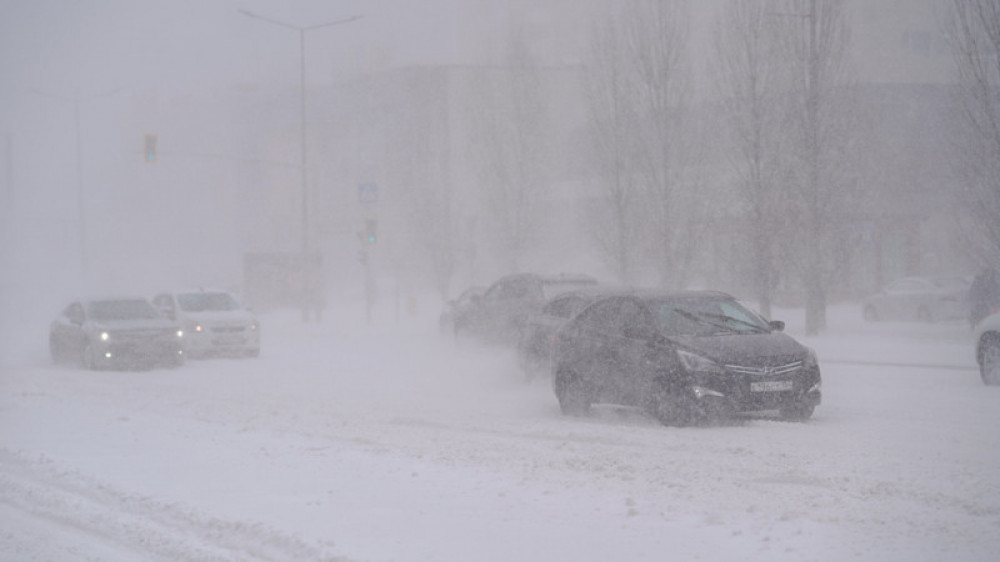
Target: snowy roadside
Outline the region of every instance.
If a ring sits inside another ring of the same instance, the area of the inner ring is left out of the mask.
[[[1000,423],[999,395],[981,385],[967,355],[962,370],[842,363],[862,356],[883,362],[929,360],[936,365],[949,363],[969,349],[960,326],[847,325],[811,340],[824,365],[825,399],[812,422],[796,424],[759,420],[717,428],[664,428],[637,412],[603,407],[588,419],[563,418],[546,383],[523,384],[509,353],[458,346],[435,333],[426,317],[361,326],[336,322],[304,325],[288,314],[264,318],[269,344],[259,361],[196,361],[177,371],[87,373],[40,364],[4,371],[0,396],[0,520],[12,523],[0,537],[0,552],[17,553],[16,559],[421,560],[542,560],[699,558],[705,560],[798,560],[993,559],[1000,548],[995,530],[1000,524],[1000,438],[990,429]],[[791,334],[796,335],[795,317],[784,314]]]

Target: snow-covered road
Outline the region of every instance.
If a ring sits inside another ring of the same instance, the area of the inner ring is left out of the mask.
[[[801,339],[818,350],[824,377],[824,402],[808,424],[758,420],[712,428],[665,428],[635,411],[600,407],[587,419],[563,418],[546,382],[523,383],[512,356],[500,350],[458,346],[437,334],[433,315],[366,325],[358,314],[332,315],[321,325],[299,323],[293,314],[264,316],[264,350],[260,359],[191,361],[180,370],[90,373],[47,364],[44,349],[0,363],[0,560],[848,560],[997,560],[1000,547],[1000,389],[983,387],[974,368],[966,325],[862,324],[854,306],[831,310],[831,329],[821,337]],[[783,316],[797,335],[794,312]]]

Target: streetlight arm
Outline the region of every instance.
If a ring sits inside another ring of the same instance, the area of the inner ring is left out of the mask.
[[[349,23],[360,19],[364,16],[359,15],[355,15],[347,18],[326,23],[300,28],[304,31],[310,30],[342,24]]]
[[[357,20],[363,17],[359,15],[330,22],[309,26],[297,26],[284,22],[280,21],[264,16],[259,15],[244,9],[240,9],[239,12],[250,17],[258,19],[283,27],[301,32],[336,25],[347,23]]]

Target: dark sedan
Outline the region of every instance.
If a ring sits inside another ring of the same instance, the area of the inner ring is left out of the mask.
[[[783,322],[768,322],[724,292],[626,292],[601,298],[581,312],[560,331],[554,354],[554,389],[564,414],[583,415],[595,402],[640,407],[667,425],[685,425],[723,419],[739,414],[775,411],[788,420],[807,420],[821,401],[821,376],[815,353],[783,332]]]
[[[557,339],[558,332],[568,321],[607,291],[607,289],[593,288],[573,291],[556,296],[543,306],[539,312],[529,317],[517,345],[518,362],[528,380],[541,376],[548,376],[551,371],[551,359],[553,347]]]
[[[471,336],[484,341],[512,346],[516,345],[530,317],[538,311],[550,299],[559,294],[598,284],[597,280],[589,276],[564,274],[556,275],[543,275],[524,273],[505,276],[492,284],[482,296],[473,296],[469,304],[454,318],[454,330],[457,337]]]
[[[56,362],[74,362],[88,369],[170,366],[180,366],[184,361],[182,342],[183,334],[180,326],[166,318],[145,298],[113,298],[76,301],[67,306],[51,324],[49,342],[52,359]]]

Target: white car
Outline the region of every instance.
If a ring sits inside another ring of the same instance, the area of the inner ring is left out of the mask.
[[[979,365],[982,379],[987,386],[1000,386],[1000,313],[994,313],[983,319],[975,328],[975,340],[976,358]]]
[[[907,277],[895,281],[878,293],[865,298],[862,303],[863,318],[867,321],[914,321],[931,322],[966,319],[968,312],[968,302],[969,280],[961,277]]]
[[[184,292],[162,293],[154,297],[152,302],[165,316],[180,323],[184,331],[185,355],[192,358],[218,355],[258,357],[260,350],[260,324],[254,313],[241,305],[234,295],[226,291],[198,289]]]

